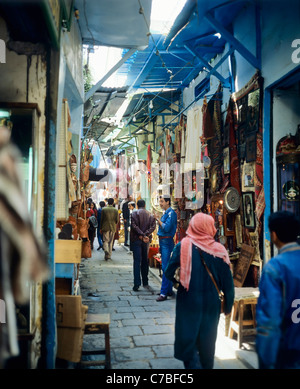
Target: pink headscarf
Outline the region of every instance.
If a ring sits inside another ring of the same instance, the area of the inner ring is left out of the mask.
[[[212,216],[202,213],[197,213],[192,218],[186,233],[188,235],[181,240],[180,263],[180,282],[184,288],[189,289],[189,285],[192,267],[192,243],[207,253],[220,258],[230,266],[230,260],[226,248],[221,244],[215,241],[214,237],[216,233],[216,229],[214,225],[214,220]]]

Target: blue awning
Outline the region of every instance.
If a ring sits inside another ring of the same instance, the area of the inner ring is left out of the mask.
[[[207,68],[209,61],[224,51],[226,42],[228,42],[228,36],[219,33],[217,26],[223,27],[230,33],[232,32],[232,22],[243,9],[243,8],[251,3],[249,0],[234,0],[230,1],[220,0],[187,0],[186,4],[174,23],[172,28],[167,36],[159,35],[152,35],[149,40],[149,46],[143,50],[140,50],[120,67],[119,73],[127,74],[127,84],[131,88],[135,89],[142,88],[169,88],[182,89],[188,86],[191,81],[196,77],[203,68]],[[213,21],[218,25],[214,25]]]

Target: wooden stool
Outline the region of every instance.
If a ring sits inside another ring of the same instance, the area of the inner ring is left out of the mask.
[[[256,334],[256,307],[258,296],[258,290],[255,288],[235,288],[235,291],[239,290],[235,297],[235,299],[231,315],[230,323],[229,328],[229,338],[233,338],[234,332],[237,333],[238,339],[238,347],[241,348],[244,336]],[[245,307],[250,304],[251,308],[252,318],[247,320],[244,320]],[[249,289],[254,289],[250,291]],[[251,328],[248,327],[251,326]]]
[[[81,355],[105,355],[105,360],[89,361],[83,361],[81,360],[80,364],[86,366],[96,366],[105,365],[106,370],[111,368],[110,343],[109,329],[110,321],[110,314],[88,314],[87,319],[85,325],[84,335],[103,334],[105,335],[105,349],[99,350],[91,350],[87,351],[83,350]]]

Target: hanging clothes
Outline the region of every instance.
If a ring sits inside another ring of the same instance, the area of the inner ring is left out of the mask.
[[[233,109],[233,104],[230,99],[228,106],[227,114],[225,124],[229,124],[229,136],[230,158],[230,178],[231,186],[237,189],[238,193],[241,194],[240,181],[240,171],[238,154],[238,150],[236,140],[236,134],[234,122]]]
[[[211,159],[210,174],[210,193],[212,194],[216,193],[220,189],[222,177],[221,172],[223,165],[223,150],[221,140],[221,102],[219,99],[221,86],[220,85],[214,97],[209,101],[208,106],[209,110],[213,106],[213,115],[212,117],[213,123],[212,123],[215,130],[215,136],[208,141],[209,149],[209,154]]]
[[[180,172],[183,173],[184,173],[184,167],[186,151],[185,149],[186,141],[186,125],[182,128],[181,135],[181,155],[180,168]]]
[[[203,103],[202,109],[203,119],[203,137],[205,140],[212,139],[215,135],[215,133],[212,121],[213,109],[213,105],[212,101],[208,106],[207,99],[205,96]]]
[[[180,118],[180,121],[178,125],[176,126],[175,131],[175,136],[174,151],[176,154],[180,154],[181,153],[181,149],[182,133],[184,124],[183,123],[184,119],[182,114]]]
[[[160,165],[166,163],[166,150],[164,144],[164,142],[160,142],[160,146],[161,146],[158,153],[159,155],[159,159],[158,161]]]
[[[203,123],[202,116],[202,107],[198,106],[194,106],[196,107],[190,109],[187,114],[187,126],[186,143],[185,164],[184,171],[187,172],[191,170],[196,170],[197,163],[201,163],[201,147],[202,127]]]
[[[150,184],[151,180],[151,171],[152,155],[151,146],[149,143],[147,150],[147,170],[148,180],[148,184]]]
[[[94,142],[91,149],[91,152],[93,156],[93,159],[90,165],[91,167],[98,168],[100,165],[101,159],[101,155],[99,147],[97,143],[95,142]]]

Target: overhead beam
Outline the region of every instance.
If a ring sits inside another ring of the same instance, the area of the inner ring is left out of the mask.
[[[223,38],[234,47],[234,49],[238,51],[254,68],[259,69],[260,69],[260,61],[241,43],[218,21],[209,13],[207,13],[204,17],[215,30],[217,32],[221,34],[222,38]]]
[[[171,104],[173,104],[179,107],[179,105],[173,101],[169,99],[167,99],[159,95],[159,93],[155,93],[150,91],[146,88],[144,86],[143,90],[144,88],[149,94],[155,96],[151,99],[150,95],[145,97],[149,97],[149,100],[153,100],[154,98],[158,98],[167,102]],[[175,95],[175,96],[173,97],[178,99],[176,100],[177,102],[179,98],[180,97]]]
[[[130,50],[126,52],[124,56],[118,61],[116,65],[115,65],[91,88],[85,95],[84,99],[84,103],[91,97],[96,93],[96,92],[109,77],[123,65],[137,50],[135,49],[130,49]]]
[[[155,49],[153,49],[143,67],[135,80],[130,87],[128,91],[129,92],[134,88],[138,88],[144,81],[147,77],[154,66],[157,62],[159,58],[158,57],[155,53]]]
[[[203,57],[193,51],[189,46],[185,45],[184,47],[192,54],[196,57],[198,58],[202,65],[208,69],[210,73],[210,74],[214,74],[225,86],[229,87],[229,85],[226,79],[217,71],[216,67],[212,67]]]

